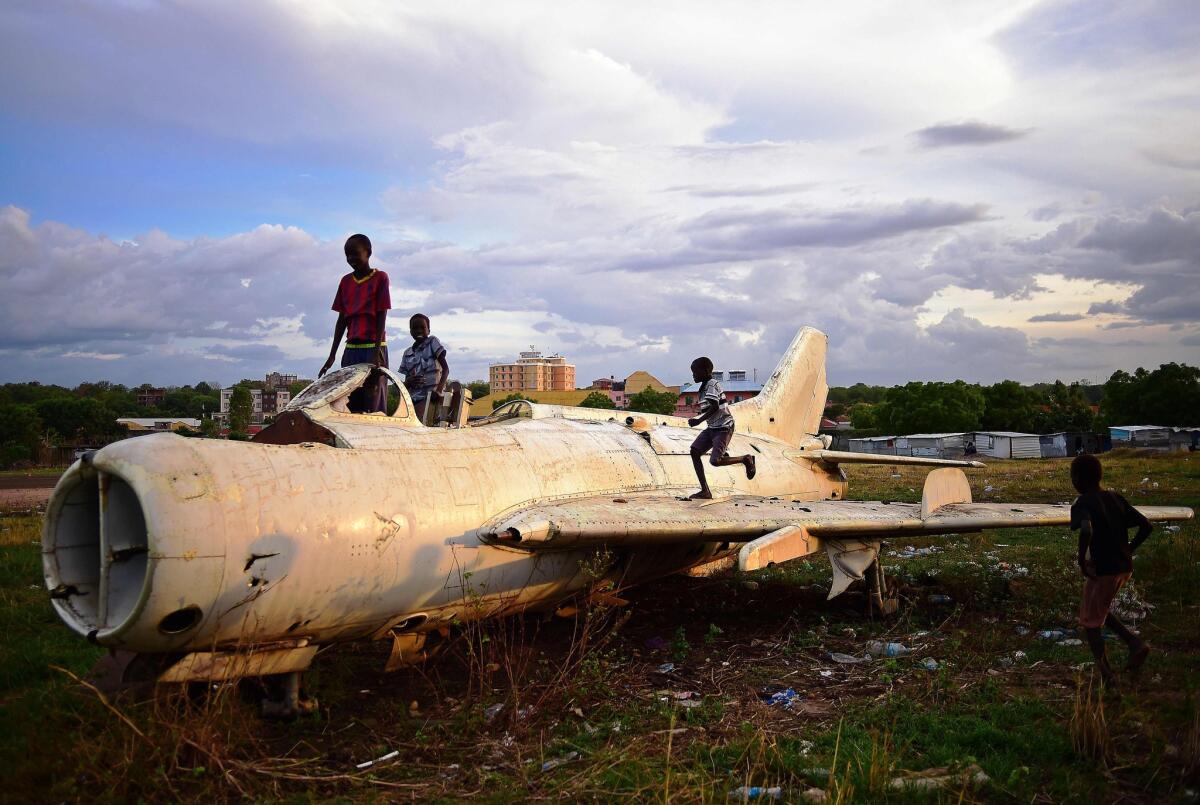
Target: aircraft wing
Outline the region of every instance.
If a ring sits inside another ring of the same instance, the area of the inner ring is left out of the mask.
[[[893,537],[975,532],[987,529],[1056,526],[1069,524],[1070,504],[946,503],[930,510],[927,503],[834,500],[804,501],[787,498],[737,495],[709,501],[687,501],[665,493],[638,493],[621,496],[610,495],[573,499],[529,507],[499,517],[481,529],[486,540],[528,549],[569,548],[597,545],[633,545],[700,542],[746,543],[789,526],[802,528],[812,537],[869,540]],[[1182,520],[1192,517],[1191,509],[1180,507],[1137,507],[1151,521]]]
[[[889,537],[974,532],[986,529],[1058,526],[1070,524],[1070,504],[973,503],[968,482],[961,469],[941,468],[928,474],[921,503],[834,500],[806,501],[792,498],[739,495],[707,501],[690,501],[662,492],[596,496],[548,502],[504,514],[479,530],[484,541],[530,550],[600,546],[638,546],[671,543],[724,543],[738,547],[737,566],[745,572],[821,552],[827,553],[833,574],[830,599],[844,591],[853,580],[863,579],[878,555],[879,541]],[[1137,507],[1151,521],[1189,520],[1193,511],[1185,507]]]

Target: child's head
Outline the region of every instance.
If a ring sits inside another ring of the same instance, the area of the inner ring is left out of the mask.
[[[431,325],[429,317],[421,313],[417,313],[410,317],[410,333],[415,341],[429,336],[431,329]]]
[[[347,239],[344,246],[344,251],[347,262],[354,271],[365,270],[369,269],[369,259],[372,253],[372,246],[368,237],[363,234],[354,234]]]
[[[691,369],[694,382],[702,382],[711,379],[714,367],[712,360],[707,357],[700,357],[691,362]]]
[[[1070,471],[1072,483],[1076,490],[1081,494],[1098,490],[1102,476],[1102,465],[1096,456],[1089,454],[1081,454],[1073,460]]]

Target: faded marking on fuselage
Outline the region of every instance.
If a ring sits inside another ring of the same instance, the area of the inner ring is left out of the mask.
[[[375,511],[375,516],[383,525],[380,533],[376,538],[374,542],[374,546],[377,553],[382,553],[386,548],[388,544],[403,527],[402,523],[392,518],[388,518]]]

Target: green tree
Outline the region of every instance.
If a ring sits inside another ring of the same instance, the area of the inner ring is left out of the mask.
[[[478,400],[490,393],[490,385],[487,381],[478,380],[467,383],[467,387],[471,394],[473,400]]]
[[[492,401],[492,405],[493,411],[503,405],[516,400],[528,400],[532,402],[537,402],[534,398],[524,395],[519,392],[515,392],[505,397]]]
[[[291,383],[288,387],[291,397],[293,398],[297,396],[310,385],[311,381],[307,380],[297,380],[296,382]]]
[[[952,382],[910,383],[889,389],[883,402],[876,406],[876,427],[898,435],[928,432],[961,432],[977,430],[980,426],[985,407],[984,395],[979,386],[958,380]]]
[[[1104,396],[1101,402],[1101,415],[1110,425],[1129,425],[1200,426],[1200,368],[1185,364],[1167,363],[1152,371],[1140,367],[1132,374],[1120,370],[1114,373],[1104,385]]]
[[[870,429],[878,427],[876,420],[875,406],[869,403],[864,402],[854,403],[849,412],[852,427],[857,430]]]
[[[601,409],[615,409],[615,403],[608,395],[601,391],[592,391],[579,403],[579,407]]]
[[[988,430],[1003,430],[1025,432],[1031,432],[1038,428],[1039,408],[1039,394],[1013,380],[1005,380],[982,389],[985,405],[981,421],[981,427]]]
[[[1045,409],[1039,413],[1036,429],[1042,432],[1073,431],[1084,431],[1092,429],[1094,416],[1081,385],[1077,383],[1069,385],[1057,380],[1050,388],[1045,403]]]
[[[35,459],[43,425],[34,406],[23,404],[0,404],[0,465],[7,468],[20,461],[31,461]]]
[[[231,433],[244,434],[248,431],[253,411],[253,399],[249,388],[242,383],[234,387],[230,400],[229,420]]]
[[[628,410],[636,412],[659,414],[674,414],[679,395],[669,392],[659,392],[650,387],[646,388],[628,398]]]
[[[202,436],[209,438],[215,438],[219,437],[219,427],[217,421],[210,417],[205,417],[201,422],[200,432]]]

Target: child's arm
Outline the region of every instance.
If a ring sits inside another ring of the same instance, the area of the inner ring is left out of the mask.
[[[704,401],[701,404],[701,412],[695,417],[688,420],[689,426],[694,426],[702,423],[713,417],[720,407],[715,405],[709,405],[706,409]]]
[[[336,358],[336,354],[341,341],[346,329],[347,323],[344,314],[339,313],[335,328],[332,346],[327,360],[318,373],[318,377],[323,376],[332,366]]]
[[[1140,546],[1148,537],[1152,531],[1152,525],[1144,515],[1125,500],[1125,504],[1128,510],[1127,516],[1129,525],[1138,525],[1138,531],[1134,538],[1130,543],[1130,554],[1135,553]]]

